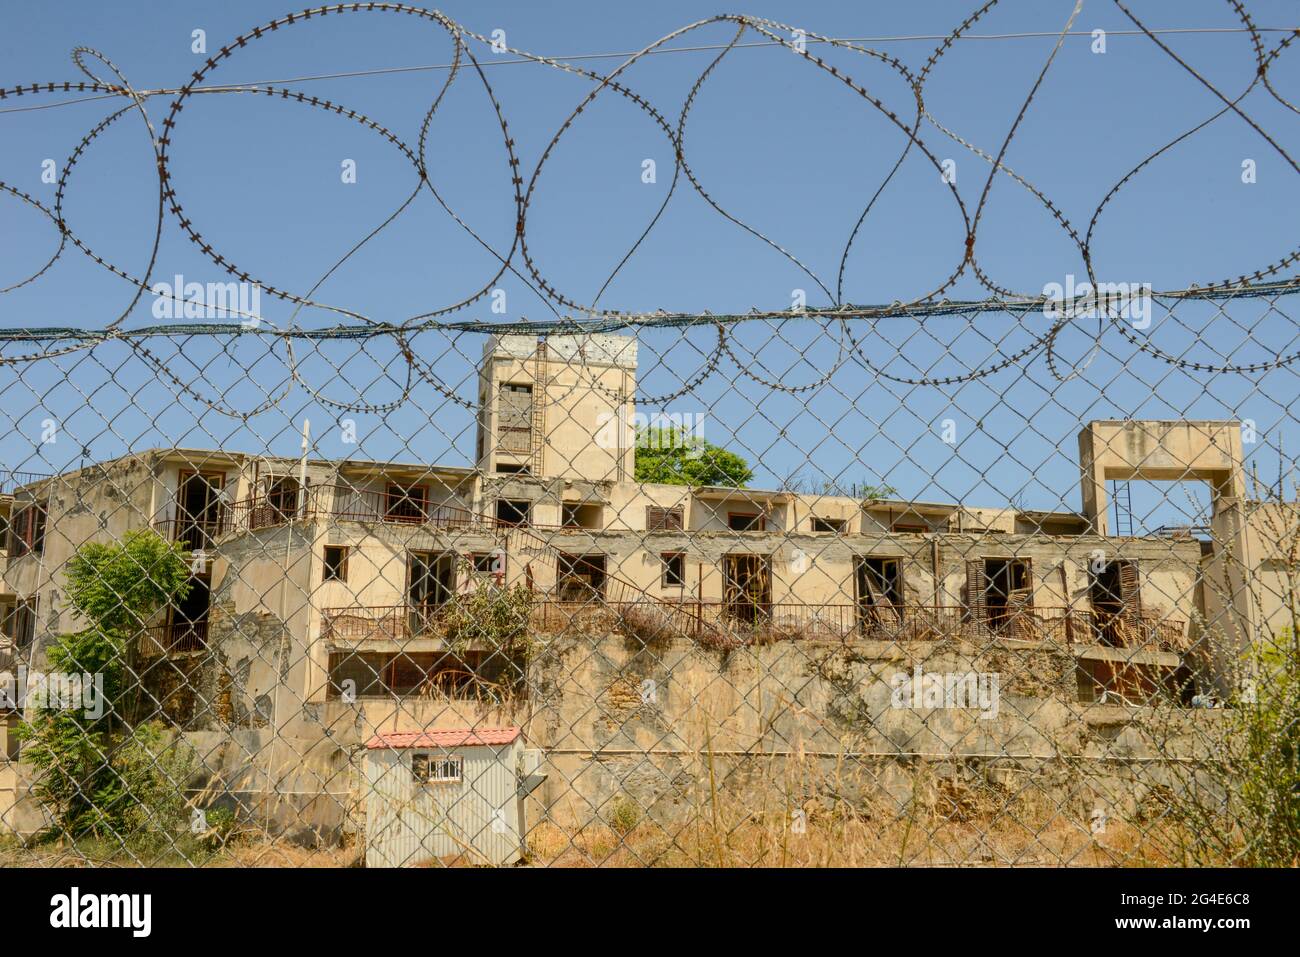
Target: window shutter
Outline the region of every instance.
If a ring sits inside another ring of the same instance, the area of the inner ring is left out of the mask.
[[[23,554],[24,528],[27,518],[25,511],[19,510],[13,517],[8,532],[7,554],[9,558],[19,557]]]
[[[1121,610],[1120,615],[1128,622],[1136,626],[1141,617],[1140,578],[1138,563],[1134,561],[1125,561],[1120,564],[1119,575]]]
[[[31,519],[32,525],[32,531],[30,545],[30,550],[37,554],[42,554],[44,545],[46,518],[46,505],[38,504],[33,507]]]
[[[1034,579],[1032,561],[1028,559],[1019,559],[1019,563],[1023,569],[1022,585],[1008,596],[1008,602],[1018,610],[1027,610],[1033,608]]]
[[[683,530],[683,512],[681,508],[668,508],[652,506],[647,506],[647,517],[646,524],[647,530],[653,531],[658,530]]]
[[[972,619],[981,623],[987,621],[987,578],[985,572],[985,562],[981,559],[966,561],[966,587],[968,608]]]

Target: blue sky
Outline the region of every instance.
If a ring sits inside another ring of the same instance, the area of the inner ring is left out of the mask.
[[[1042,358],[970,384],[914,387],[883,380],[850,354],[823,386],[794,395],[771,392],[724,358],[716,375],[661,410],[706,415],[705,436],[749,456],[765,486],[792,475],[889,484],[903,497],[1077,509],[1076,431],[1088,418],[1253,418],[1260,439],[1249,448],[1267,479],[1300,445],[1292,407],[1299,391],[1290,368],[1250,376],[1186,372],[1142,354],[1112,332],[1091,364],[1065,384],[1054,380]],[[156,360],[207,398],[243,412],[292,385],[274,407],[244,420],[206,407],[117,344],[0,370],[5,466],[46,471],[153,445],[214,446],[296,454],[302,417],[312,419],[319,455],[466,463],[474,448],[471,416],[423,382],[393,411],[342,412],[287,381],[283,347],[245,336],[233,340],[148,340]],[[264,282],[302,293],[411,195],[417,175],[384,138],[342,118],[263,96],[198,96],[185,105],[171,151],[174,185],[187,214],[222,254]],[[784,48],[733,50],[700,89],[686,129],[686,158],[716,202],[793,252],[832,291],[849,231],[905,146],[899,130],[870,105]],[[1098,278],[1172,288],[1221,280],[1275,262],[1295,247],[1300,175],[1244,121],[1229,114],[1182,142],[1138,175],[1097,219],[1093,249]],[[1091,0],[1074,29],[1109,31],[1104,55],[1086,38],[1068,38],[1006,155],[1006,163],[1047,194],[1081,232],[1110,188],[1143,158],[1222,108],[1216,97],[1148,39],[1115,33],[1133,27],[1116,4]],[[633,104],[606,93],[582,113],[545,162],[529,212],[528,245],[548,283],[588,304],[666,196],[674,158],[661,131]],[[81,79],[68,53],[81,44],[104,52],[136,88],[176,87],[204,60],[190,51],[192,30],[205,29],[209,49],[294,8],[261,0],[183,4],[134,1],[10,6],[0,36],[0,85]],[[599,300],[605,308],[732,311],[787,307],[796,288],[814,305],[830,304],[814,279],[716,213],[683,180],[661,222]],[[317,299],[383,321],[397,321],[459,301],[491,280],[496,263],[426,194],[319,287]],[[915,149],[878,200],[846,262],[844,301],[866,303],[913,299],[942,283],[961,259],[965,234],[951,192]],[[209,78],[232,84],[450,62],[448,35],[409,16],[373,14],[319,19],[250,44]],[[125,114],[91,145],[69,179],[64,211],[71,228],[102,257],[139,276],[150,256],[157,186],[151,150],[139,115]],[[478,3],[439,8],[477,34],[502,29],[510,46],[552,56],[631,51],[723,9],[698,3]],[[503,141],[478,77],[466,70],[451,87],[430,130],[430,176],[444,198],[490,244],[505,251],[515,226]],[[926,106],[941,125],[996,153],[1055,42],[1052,38],[962,40],[940,59],[925,87]],[[1014,351],[1047,328],[1043,317],[980,316],[849,324],[848,333],[875,366],[902,376],[956,375]],[[1001,286],[1031,294],[1085,271],[1077,246],[1021,186],[1000,175],[984,208],[976,252],[982,268]],[[1142,333],[1167,352],[1210,363],[1263,361],[1298,349],[1295,299],[1183,305]],[[52,203],[41,162],[62,163],[87,130],[123,105],[107,99],[32,112],[63,95],[0,102],[0,180]],[[117,317],[134,296],[131,286],[73,248],[42,279],[0,297],[0,326],[101,326]],[[591,84],[542,65],[493,63],[502,56],[474,46],[507,120],[526,183],[546,146]],[[968,3],[748,3],[742,11],[834,37],[945,35],[974,8]],[[405,374],[392,342],[305,345],[295,353],[300,378],[337,403],[399,401]],[[745,369],[798,386],[821,377],[842,357],[840,329],[803,321],[740,326],[732,347]],[[412,146],[445,70],[285,84],[368,114]],[[674,392],[708,360],[717,336],[707,329],[642,331],[642,386],[647,394]],[[1245,33],[1164,35],[1170,48],[1231,97],[1249,86],[1256,62]],[[0,288],[35,272],[58,244],[50,222],[7,196],[0,196]],[[622,78],[672,119],[716,49],[645,58]],[[470,399],[481,337],[425,332],[411,345],[458,395]],[[978,35],[1060,30],[1072,2],[1001,2],[971,30]],[[1238,27],[1226,2],[1133,2],[1130,9],[1153,29]],[[916,105],[899,74],[879,61],[841,51],[824,54],[909,122]],[[223,280],[168,217],[153,279]],[[973,211],[990,167],[927,122],[920,135],[936,157],[956,160],[957,192]],[[1290,155],[1300,155],[1298,117],[1258,87],[1240,105]],[[1156,489],[1134,493],[1139,524],[1185,520],[1185,497]],[[508,320],[554,318],[551,308],[514,276],[503,277]],[[262,314],[275,325],[327,326],[339,317],[262,297]],[[1270,75],[1280,94],[1300,103],[1300,52],[1283,53]],[[919,71],[936,40],[867,43]],[[1259,27],[1300,25],[1293,3],[1249,3]],[[1059,339],[1064,366],[1089,354],[1093,324],[1078,324]],[[671,42],[674,47],[728,43],[736,27],[715,23]],[[126,320],[127,327],[154,323],[147,295]],[[338,419],[356,419],[360,446],[342,444]],[[982,298],[969,272],[949,295]],[[483,300],[451,318],[494,318]],[[43,420],[59,422],[59,441],[41,444]],[[155,125],[167,114],[167,96],[148,101]],[[956,446],[941,441],[943,419],[956,422]],[[341,182],[342,161],[356,161],[357,182]],[[644,160],[656,161],[657,182],[642,182]],[[1255,161],[1256,183],[1240,181],[1245,159]],[[620,59],[589,63],[608,72]]]

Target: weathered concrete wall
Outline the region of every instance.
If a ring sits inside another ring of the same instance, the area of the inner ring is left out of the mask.
[[[1127,794],[1142,775],[1130,775],[1123,760],[1148,761],[1157,757],[1139,734],[1124,737],[1134,716],[1127,709],[1081,704],[1077,700],[1075,654],[1069,649],[1000,641],[983,648],[960,642],[784,642],[722,654],[679,642],[653,652],[612,634],[596,644],[577,635],[554,642],[540,661],[527,743],[546,750],[548,779],[532,802],[533,811],[568,827],[607,817],[618,797],[629,799],[652,815],[668,820],[708,801],[709,775],[726,796],[768,802],[787,783],[792,764],[804,768],[803,787],[815,791],[814,778],[846,797],[884,800],[905,809],[918,763],[983,768],[978,774],[1043,774],[1052,766],[1088,765],[1098,793]],[[891,679],[920,667],[924,673],[998,675],[997,713],[982,718],[980,708],[895,708]],[[1076,776],[1037,784],[1063,803],[1080,801]],[[1188,720],[1214,720],[1203,712],[1186,712]]]
[[[984,787],[1027,788],[1083,819],[1101,800],[1110,808],[1135,808],[1147,791],[1168,782],[1160,763],[1194,755],[1217,711],[1168,711],[1167,716],[1186,731],[1155,750],[1142,725],[1152,710],[1090,704],[1077,701],[1078,647],[1014,641],[968,642],[786,641],[722,652],[679,639],[653,645],[607,630],[548,637],[531,663],[529,695],[506,706],[433,698],[311,702],[268,699],[283,629],[269,619],[238,631],[246,653],[208,660],[209,670],[187,677],[202,704],[186,735],[204,759],[192,793],[241,810],[246,819],[305,843],[332,842],[364,831],[363,744],[375,733],[429,728],[522,726],[527,746],[544,750],[546,782],[527,801],[530,828],[545,819],[566,828],[609,819],[618,800],[627,800],[655,819],[680,821],[708,806],[712,791],[757,808],[822,798],[872,803],[903,813],[923,780],[932,789],[936,775]],[[967,674],[997,677],[996,694],[937,708],[898,689],[919,667],[923,674]],[[267,709],[282,708],[274,725]]]
[[[30,502],[46,502],[47,514],[43,550],[8,560],[4,580],[5,590],[24,598],[36,596],[39,601],[32,665],[43,669],[46,648],[57,635],[85,625],[77,621],[65,598],[65,567],[78,548],[88,542],[120,539],[128,530],[149,525],[158,478],[152,456],[129,456],[101,465],[97,465],[41,482],[18,494],[14,510]]]

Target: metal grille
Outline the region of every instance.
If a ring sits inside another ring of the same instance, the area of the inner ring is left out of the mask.
[[[978,146],[936,116],[949,58],[1003,11],[991,0],[918,56],[745,15],[714,16],[664,36],[608,71],[523,51],[427,9],[392,3],[332,4],[282,17],[205,48],[178,88],[141,89],[98,50],[74,51],[79,78],[0,88],[0,126],[73,98],[98,104],[42,192],[0,179],[0,199],[23,214],[21,245],[54,249],[30,270],[0,257],[5,536],[0,603],[0,863],[369,865],[1294,864],[1300,854],[1297,740],[1300,515],[1294,475],[1297,251],[1271,249],[1194,281],[1110,283],[1100,224],[1114,208],[1149,197],[1150,168],[1208,123],[1234,121],[1295,201],[1295,29],[1266,26],[1235,0],[1222,13],[1249,70],[1244,93],[1119,1],[1109,8],[1142,56],[1177,78],[1206,112],[1174,138],[1146,143],[1117,179],[1095,184],[1082,218],[1010,166],[1069,50],[1107,45],[1067,3],[1010,101],[984,101],[1002,130]],[[414,194],[344,254],[308,244],[315,283],[289,280],[201,228],[221,192],[187,171],[189,138],[213,135],[200,110],[213,102],[323,113],[378,137],[415,171]],[[731,192],[711,184],[688,129],[726,69],[756,48],[820,79],[898,142],[880,182],[843,184],[844,245],[797,254],[777,240],[808,211],[743,218]],[[656,199],[590,297],[579,294],[547,219],[547,188],[579,122],[609,123],[604,106],[621,106],[656,132],[661,158],[638,169]],[[414,116],[378,119],[300,88],[313,80],[221,85],[248,51],[307,42],[362,19],[439,36],[449,51],[442,82]],[[331,277],[354,267],[410,273],[401,239],[377,252],[416,200],[444,213],[488,265],[483,281],[433,283],[414,310],[364,308]],[[607,307],[640,263],[687,272],[704,219],[655,246],[684,202],[743,238],[763,307],[719,279],[719,309]],[[89,170],[131,123],[148,147],[156,199],[127,218],[154,235],[129,261],[73,199],[111,186]],[[453,124],[486,123],[507,173],[502,230],[465,211],[486,190],[443,188],[433,159],[443,108]],[[864,246],[889,247],[936,195],[950,206],[933,280],[858,302]],[[518,133],[496,58],[571,82],[555,131]],[[1016,233],[1047,223],[1065,264],[1025,293],[1001,278],[1014,245],[995,223],[1014,190]],[[40,307],[75,287],[74,261],[117,284],[83,325]],[[708,58],[674,74],[685,95],[636,72],[697,39]],[[1254,227],[1207,240],[1259,253]],[[176,271],[181,261],[207,271],[195,293]],[[545,311],[539,320],[505,305],[508,292]],[[768,272],[807,287],[771,294]]]

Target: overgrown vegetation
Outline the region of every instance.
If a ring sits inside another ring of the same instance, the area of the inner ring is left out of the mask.
[[[1200,700],[1213,706],[1214,720],[1197,729],[1203,759],[1193,766],[1172,768],[1170,785],[1161,792],[1170,818],[1180,823],[1184,839],[1178,848],[1184,863],[1205,864],[1235,863],[1261,867],[1300,867],[1300,501],[1286,499],[1280,486],[1268,486],[1254,480],[1249,520],[1257,527],[1263,553],[1253,562],[1238,554],[1231,539],[1222,543],[1222,589],[1238,581],[1247,587],[1253,616],[1227,616],[1206,625],[1206,638],[1198,656],[1201,671],[1217,678],[1204,684]],[[1181,731],[1175,722],[1165,721],[1155,725],[1161,747]],[[1254,572],[1268,566],[1274,576],[1269,580]],[[1271,608],[1264,596],[1269,595],[1278,600]]]
[[[1249,836],[1245,858],[1255,866],[1300,866],[1300,659],[1294,633],[1287,632],[1281,641],[1258,654],[1254,702],[1243,702],[1237,712],[1243,719],[1245,774],[1241,796]]]
[[[517,694],[525,685],[529,664],[539,645],[529,628],[534,596],[524,583],[505,586],[488,577],[474,576],[469,568],[475,587],[448,603],[443,623],[443,633],[449,652],[462,659],[469,650],[484,651],[485,664],[498,655],[502,661],[503,690]]]
[[[609,815],[609,825],[619,836],[625,836],[631,833],[641,821],[641,812],[637,804],[623,795],[619,795],[613,802]]]
[[[22,757],[37,769],[33,790],[54,822],[45,837],[100,837],[144,848],[169,843],[181,832],[187,816],[183,789],[193,768],[194,756],[184,743],[154,722],[134,723],[141,683],[132,666],[136,642],[151,618],[168,605],[185,597],[190,587],[188,556],[180,546],[166,541],[151,530],[135,530],[114,544],[90,543],[80,549],[67,566],[67,595],[77,617],[86,623],[85,629],[61,636],[46,650],[50,674],[78,676],[84,692],[75,699],[51,695],[18,730],[25,743]],[[67,686],[66,676],[56,684]]]
[[[1186,862],[1199,865],[1231,863],[1257,867],[1300,867],[1300,661],[1294,633],[1289,628],[1277,639],[1242,656],[1229,681],[1234,690],[1214,716],[1220,719],[1196,730],[1204,736],[1205,758],[1192,766],[1174,768],[1172,784],[1160,792],[1170,818],[1181,824],[1180,853]],[[1178,732],[1162,725],[1159,730],[1166,741]]]
[[[636,437],[635,460],[635,478],[637,482],[692,486],[715,486],[744,488],[753,476],[753,471],[742,456],[675,428],[663,429],[638,429]]]

